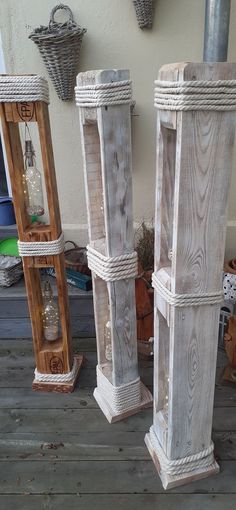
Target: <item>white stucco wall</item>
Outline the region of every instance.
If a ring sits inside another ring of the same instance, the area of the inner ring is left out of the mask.
[[[156,11],[153,29],[141,31],[138,27],[133,6],[131,0],[68,0],[68,4],[72,8],[76,21],[88,29],[84,40],[81,57],[80,70],[111,68],[129,68],[131,73],[137,115],[133,119],[133,164],[134,216],[135,222],[152,219],[154,211],[155,156],[155,113],[153,105],[153,83],[161,64],[179,61],[201,61],[202,57],[204,20],[204,0],[156,0]],[[67,236],[83,243],[87,240],[86,215],[78,117],[78,110],[73,102],[64,103],[58,99],[53,87],[49,81],[51,98],[50,111],[51,125],[63,226]],[[0,27],[7,73],[37,73],[47,75],[37,48],[27,37],[33,28],[48,22],[50,10],[56,5],[56,0],[0,0]],[[232,180],[227,243],[227,256],[236,255],[236,164],[235,162]],[[232,2],[229,52],[229,61],[236,61],[236,2]]]

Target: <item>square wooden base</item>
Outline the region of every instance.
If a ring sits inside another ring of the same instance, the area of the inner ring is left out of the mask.
[[[150,437],[150,433],[147,433],[144,440],[158,473],[162,482],[163,488],[166,490],[179,486],[191,483],[194,481],[208,477],[219,473],[220,469],[216,461],[210,466],[206,468],[197,468],[189,472],[177,475],[170,475],[161,470],[161,466],[156,452]]]
[[[103,413],[107,419],[109,423],[113,423],[124,419],[135,414],[144,409],[152,407],[153,403],[153,398],[151,393],[141,381],[141,402],[133,407],[128,409],[128,410],[118,414],[111,408],[109,404],[104,398],[97,388],[95,388],[94,393],[94,397]]]
[[[73,357],[77,365],[77,367],[76,372],[74,378],[70,381],[59,383],[60,382],[55,383],[49,382],[39,382],[35,380],[33,381],[32,388],[35,391],[56,392],[67,393],[71,393],[74,389],[78,379],[81,368],[84,362],[84,356],[82,355],[77,355]]]

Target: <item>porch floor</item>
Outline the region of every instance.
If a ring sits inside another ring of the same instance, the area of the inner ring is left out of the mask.
[[[147,432],[152,421],[152,410],[147,410],[122,422],[109,425],[92,396],[95,380],[96,350],[94,339],[83,339],[75,342],[75,350],[86,353],[87,362],[81,373],[77,389],[73,394],[45,394],[32,392],[31,385],[33,376],[34,362],[30,340],[0,340],[0,509],[5,510],[147,510],[159,509],[172,510],[177,508],[181,510],[232,510],[236,508],[236,389],[220,385],[219,377],[226,358],[219,352],[215,401],[213,438],[215,442],[216,455],[221,467],[221,474],[165,493],[143,441],[145,432]],[[152,382],[152,362],[141,361],[141,374],[145,383],[150,386]]]

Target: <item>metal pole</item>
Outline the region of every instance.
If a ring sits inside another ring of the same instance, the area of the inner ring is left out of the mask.
[[[229,25],[231,0],[206,0],[205,15],[204,51],[203,60],[207,62],[218,62],[227,61]]]

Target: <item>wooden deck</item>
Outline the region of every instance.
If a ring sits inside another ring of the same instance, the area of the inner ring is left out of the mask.
[[[43,394],[33,393],[31,389],[34,365],[30,340],[1,340],[0,345],[0,510],[152,510],[156,509],[173,510],[235,510],[236,503],[236,388],[224,387],[218,382],[216,386],[214,421],[214,439],[216,446],[216,454],[221,466],[221,474],[165,493],[143,442],[144,435],[152,422],[152,410],[145,411],[120,423],[109,425],[99,409],[92,395],[95,384],[95,372],[96,356],[94,339],[84,339],[75,342],[76,349],[86,353],[87,363],[82,372],[77,390],[72,394]],[[141,371],[145,384],[152,385],[152,362],[142,362]],[[218,379],[225,361],[223,354],[219,353]]]

